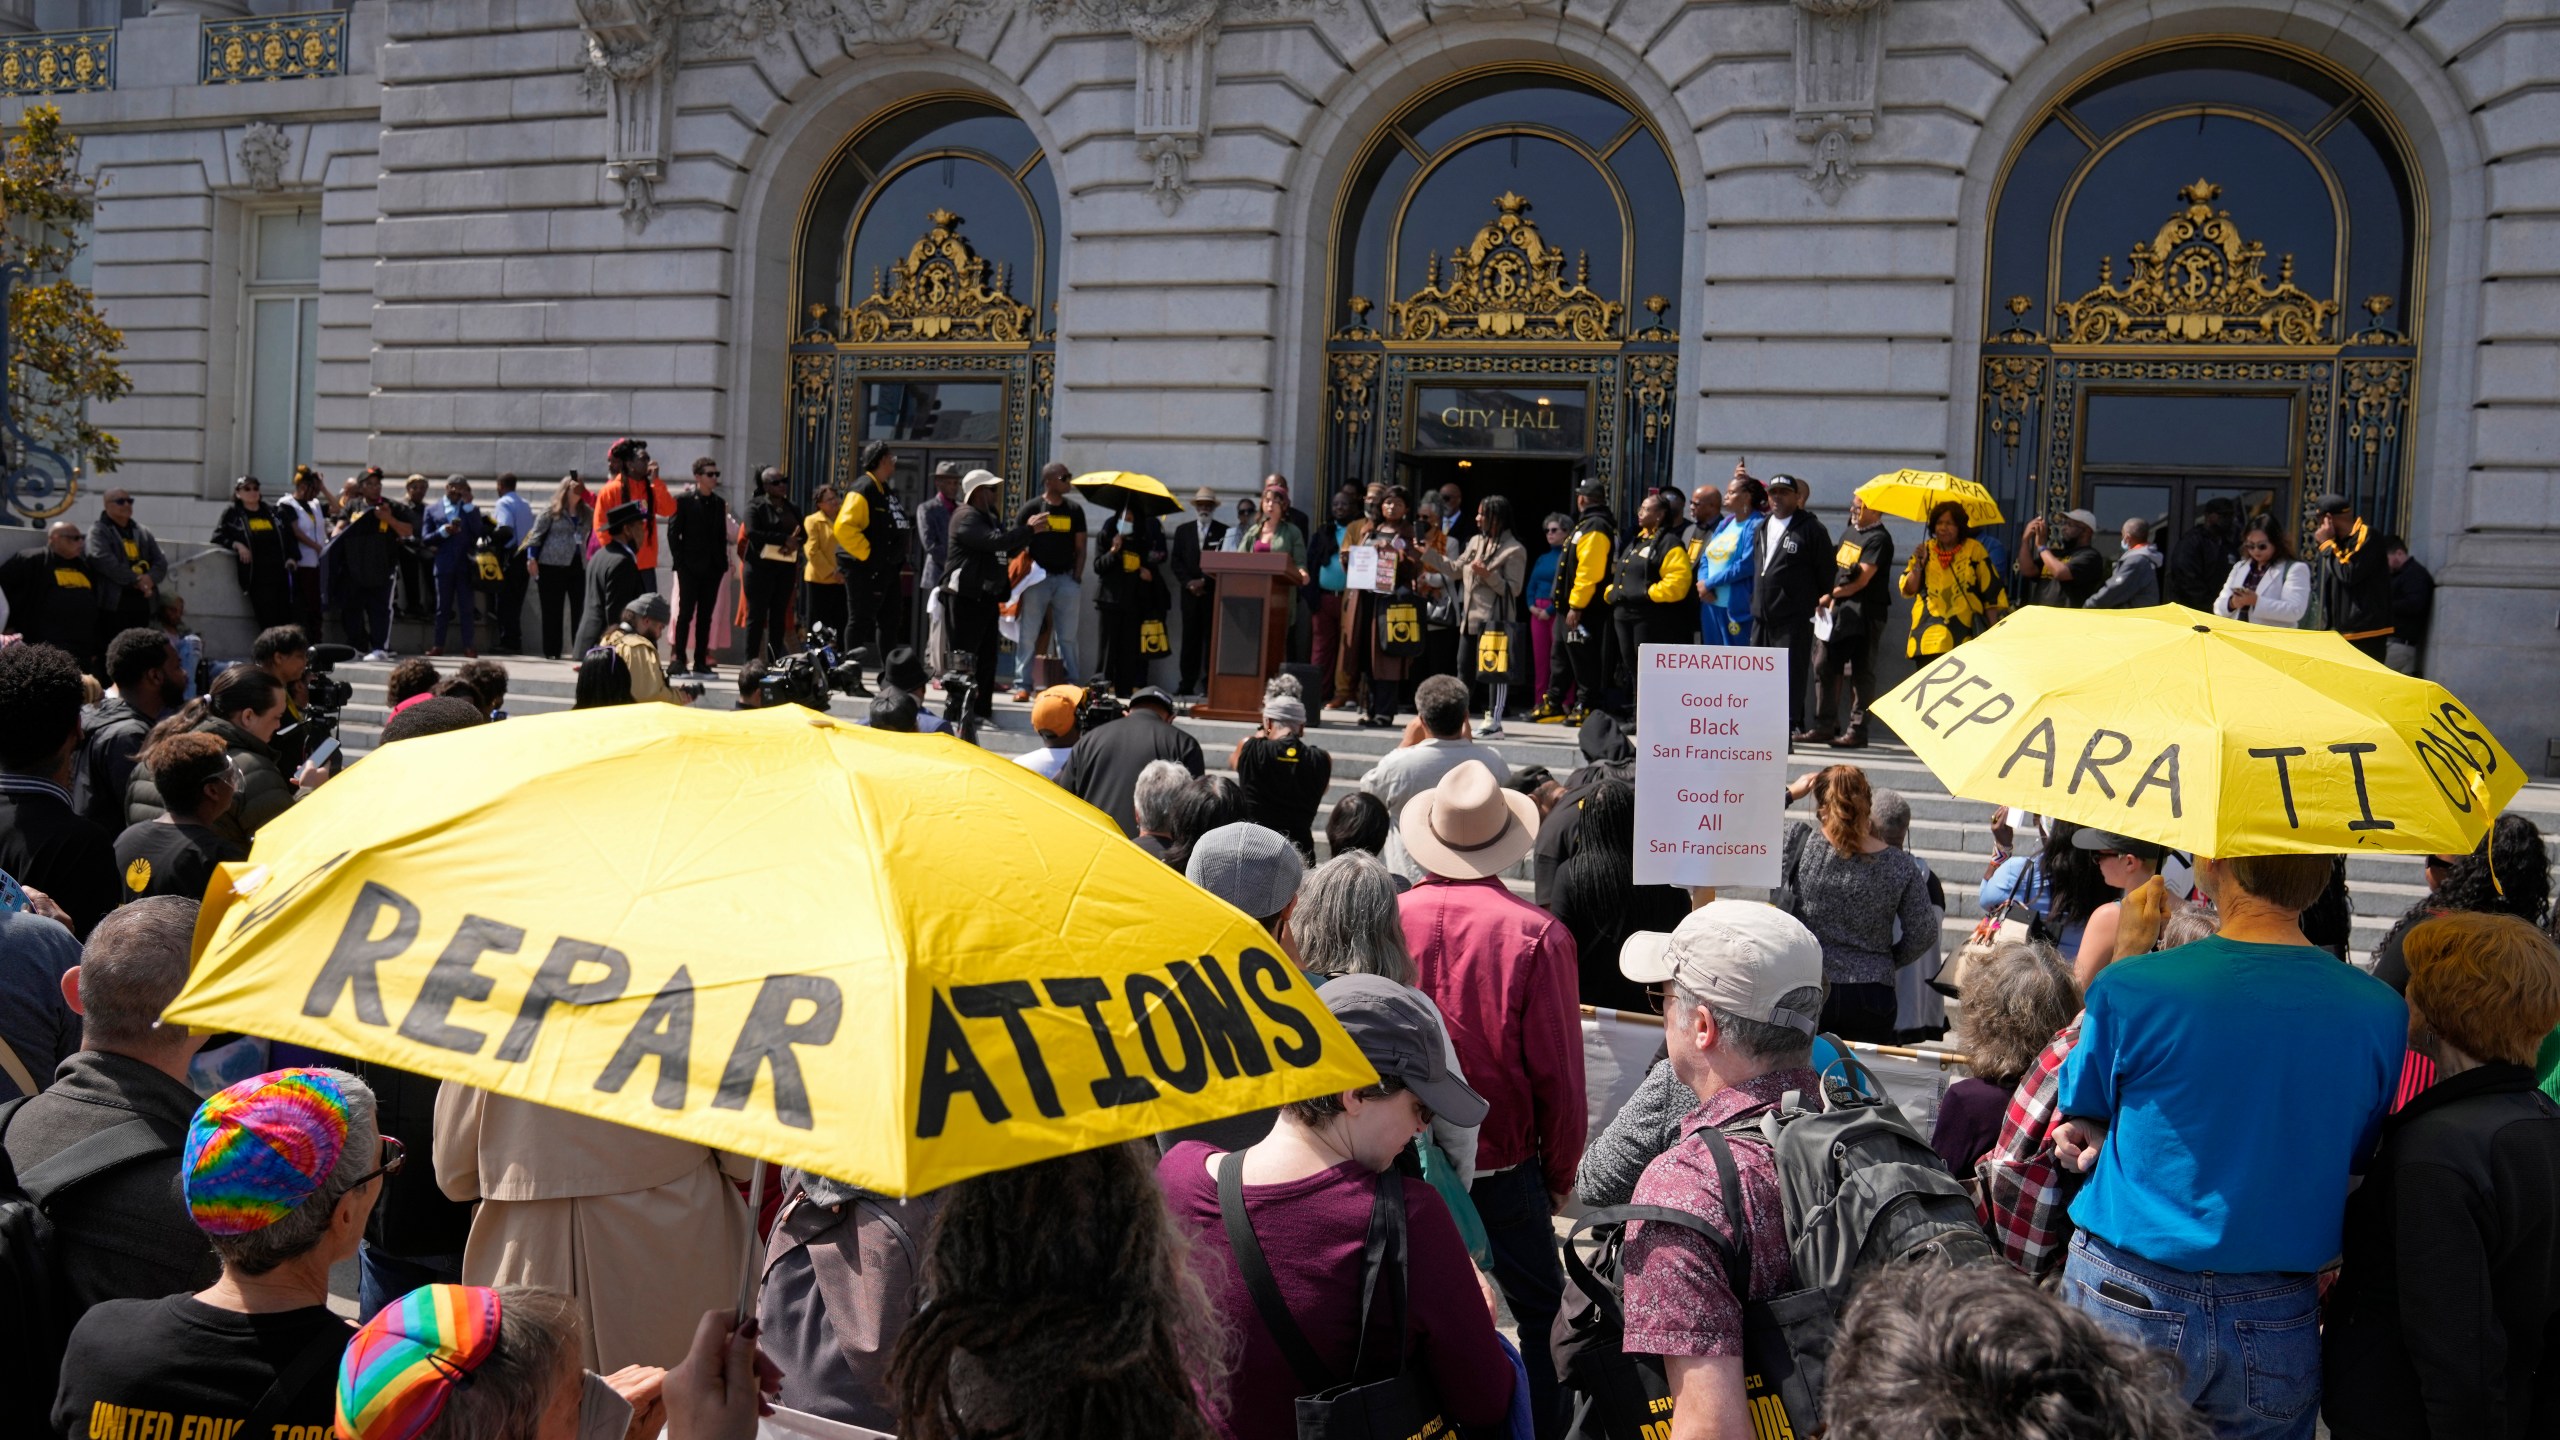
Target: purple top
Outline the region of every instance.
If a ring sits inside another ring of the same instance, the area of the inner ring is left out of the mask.
[[[1362,1257],[1376,1185],[1376,1175],[1350,1162],[1312,1176],[1279,1184],[1243,1186],[1246,1209],[1289,1312],[1337,1383],[1351,1379]],[[1507,1418],[1514,1375],[1479,1292],[1471,1262],[1449,1212],[1427,1182],[1405,1179],[1408,1222],[1408,1356],[1435,1382],[1447,1418],[1461,1425],[1491,1425]],[[1218,1431],[1233,1440],[1296,1440],[1294,1400],[1302,1391],[1286,1357],[1261,1320],[1227,1240],[1209,1160],[1219,1152],[1202,1142],[1179,1143],[1160,1160],[1158,1177],[1173,1216],[1191,1235],[1210,1299],[1239,1338]],[[1377,1378],[1384,1378],[1384,1334],[1392,1319],[1383,1279],[1369,1333]]]
[[[1977,1077],[1968,1076],[1953,1083],[1942,1097],[1931,1144],[1951,1173],[1960,1179],[1970,1179],[1983,1156],[1996,1146],[2012,1092]]]

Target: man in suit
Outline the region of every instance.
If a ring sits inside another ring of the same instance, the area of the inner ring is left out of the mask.
[[[1214,491],[1203,485],[1191,497],[1195,518],[1176,527],[1171,538],[1168,564],[1180,588],[1182,639],[1179,688],[1184,695],[1201,695],[1212,622],[1213,586],[1203,572],[1200,556],[1223,548],[1228,526],[1217,517],[1218,501]]]
[[[618,620],[631,600],[653,587],[637,558],[638,547],[654,528],[650,510],[637,500],[614,505],[605,515],[603,528],[609,539],[590,559],[585,570],[585,606],[574,650],[581,656],[599,643],[607,626]]]
[[[1807,693],[1813,649],[1812,619],[1818,603],[1829,591],[1834,562],[1830,538],[1822,523],[1802,506],[1803,488],[1794,476],[1780,474],[1768,481],[1769,512],[1758,540],[1756,576],[1752,602],[1755,647],[1784,647],[1789,653],[1788,705],[1790,734],[1807,726]]]

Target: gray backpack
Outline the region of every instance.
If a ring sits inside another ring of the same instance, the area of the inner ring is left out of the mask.
[[[1789,1320],[1783,1327],[1796,1370],[1818,1403],[1833,1329],[1863,1277],[1878,1266],[1921,1258],[1957,1265],[1996,1261],[1997,1255],[1968,1194],[1845,1043],[1828,1036],[1841,1071],[1825,1070],[1817,1110],[1800,1093],[1789,1092],[1777,1107],[1727,1132],[1766,1141],[1774,1151],[1796,1288],[1769,1304]]]

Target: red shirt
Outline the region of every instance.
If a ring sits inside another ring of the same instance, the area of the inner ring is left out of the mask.
[[[1360,1325],[1362,1258],[1378,1178],[1351,1161],[1302,1180],[1243,1186],[1246,1209],[1288,1311],[1320,1361],[1340,1380],[1349,1379]],[[1463,1425],[1494,1425],[1509,1413],[1513,1372],[1479,1292],[1466,1248],[1445,1205],[1426,1182],[1408,1177],[1404,1183],[1408,1234],[1408,1364],[1433,1379],[1449,1417]],[[1212,1303],[1237,1337],[1223,1412],[1213,1417],[1220,1434],[1235,1440],[1295,1440],[1294,1400],[1302,1391],[1288,1359],[1263,1323],[1230,1248],[1208,1159],[1217,1151],[1199,1141],[1184,1141],[1163,1156],[1157,1173],[1171,1214],[1192,1237],[1195,1261]],[[1392,1313],[1383,1282],[1372,1304],[1370,1380],[1385,1375]]]
[[[1742,1298],[1734,1296],[1721,1253],[1698,1233],[1675,1225],[1631,1222],[1622,1253],[1625,1351],[1663,1356],[1737,1357],[1743,1354]],[[1680,1139],[1648,1165],[1633,1194],[1633,1204],[1677,1209],[1700,1217],[1719,1233],[1730,1233],[1715,1155],[1696,1135],[1704,1127],[1729,1125],[1775,1106],[1789,1090],[1815,1095],[1820,1087],[1812,1070],[1794,1069],[1772,1072],[1719,1092],[1683,1119]],[[1793,1280],[1781,1191],[1771,1147],[1754,1137],[1727,1135],[1745,1211],[1751,1250],[1750,1293],[1763,1300],[1784,1290]]]
[[[1587,1135],[1585,1074],[1578,1004],[1578,965],[1575,941],[1560,920],[1510,893],[1500,878],[1466,881],[1431,878],[1399,897],[1402,925],[1419,987],[1438,1005],[1470,1084],[1489,1102],[1475,1161],[1479,1175],[1536,1159],[1551,1193],[1571,1192]]]

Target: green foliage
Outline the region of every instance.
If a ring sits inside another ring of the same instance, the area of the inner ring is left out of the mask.
[[[89,403],[114,401],[129,393],[133,383],[114,355],[124,346],[121,332],[105,321],[90,291],[67,278],[94,208],[90,181],[78,171],[78,139],[64,131],[58,108],[36,104],[25,112],[20,129],[0,144],[0,262],[18,265],[24,271],[13,292],[7,319],[13,365],[9,396],[12,418],[35,443],[48,446],[100,473],[116,470],[120,448],[116,437],[90,423]]]

